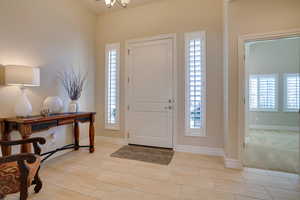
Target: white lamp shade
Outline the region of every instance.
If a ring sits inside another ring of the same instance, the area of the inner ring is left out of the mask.
[[[40,86],[40,69],[36,67],[18,66],[5,66],[4,72],[5,82],[6,85],[12,85],[31,86]]]

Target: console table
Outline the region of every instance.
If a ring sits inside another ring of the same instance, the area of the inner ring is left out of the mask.
[[[11,137],[10,135],[13,130],[18,131],[23,139],[29,138],[32,134],[43,131],[47,130],[54,127],[70,124],[73,124],[74,128],[73,135],[74,133],[74,144],[67,145],[64,147],[57,149],[53,151],[42,154],[47,156],[47,158],[54,154],[55,152],[68,149],[73,148],[77,150],[82,147],[88,147],[91,154],[94,152],[94,130],[95,112],[79,112],[77,113],[63,113],[51,114],[45,117],[43,116],[34,116],[22,118],[6,118],[0,119],[0,127],[1,137],[3,141],[10,141]],[[87,146],[79,146],[79,123],[85,123],[90,122],[89,131],[89,140],[90,144]],[[4,156],[11,155],[11,147],[1,147],[3,157]],[[22,153],[26,153],[31,152],[31,145],[22,145],[21,150]]]

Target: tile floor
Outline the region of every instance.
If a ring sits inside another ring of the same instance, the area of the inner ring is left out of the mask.
[[[108,142],[103,142],[98,137],[96,143],[96,153],[90,154],[85,150],[68,153],[45,163],[41,170],[41,177],[44,182],[44,187],[39,194],[33,194],[33,188],[30,189],[29,200],[300,200],[300,180],[297,175],[253,169],[248,168],[242,171],[227,169],[224,168],[222,158],[209,156],[191,154],[187,153],[175,153],[173,160],[169,166],[165,166],[115,158],[110,157],[110,154],[122,146],[121,145]],[[5,198],[8,200],[14,200],[18,199],[18,195],[12,195]]]

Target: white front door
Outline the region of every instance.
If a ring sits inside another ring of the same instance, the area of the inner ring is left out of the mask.
[[[129,51],[128,64],[129,70],[128,93],[128,121],[129,143],[150,146],[173,148],[173,133],[173,126],[172,122],[173,116],[173,83],[172,79],[173,75],[173,39],[162,39],[160,40],[142,42],[138,42],[129,44]]]

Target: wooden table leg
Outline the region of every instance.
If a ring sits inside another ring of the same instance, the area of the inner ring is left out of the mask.
[[[32,132],[31,126],[29,125],[21,125],[20,127],[20,131],[19,129],[22,139],[26,139],[30,138],[30,136]],[[31,150],[31,144],[23,144],[21,147],[21,153],[29,153],[33,152]]]
[[[95,150],[94,146],[94,142],[95,128],[94,127],[95,115],[91,115],[89,130],[89,134],[90,146],[90,153],[93,153]]]
[[[74,149],[77,150],[79,149],[79,133],[80,135],[79,130],[79,123],[76,121],[74,125],[74,132],[75,144]]]
[[[9,127],[5,127],[5,123],[3,122],[1,122],[0,125],[1,138],[4,141],[9,141],[11,140],[10,133],[11,131],[7,128]],[[11,146],[1,146],[2,156],[7,156],[11,155]]]

